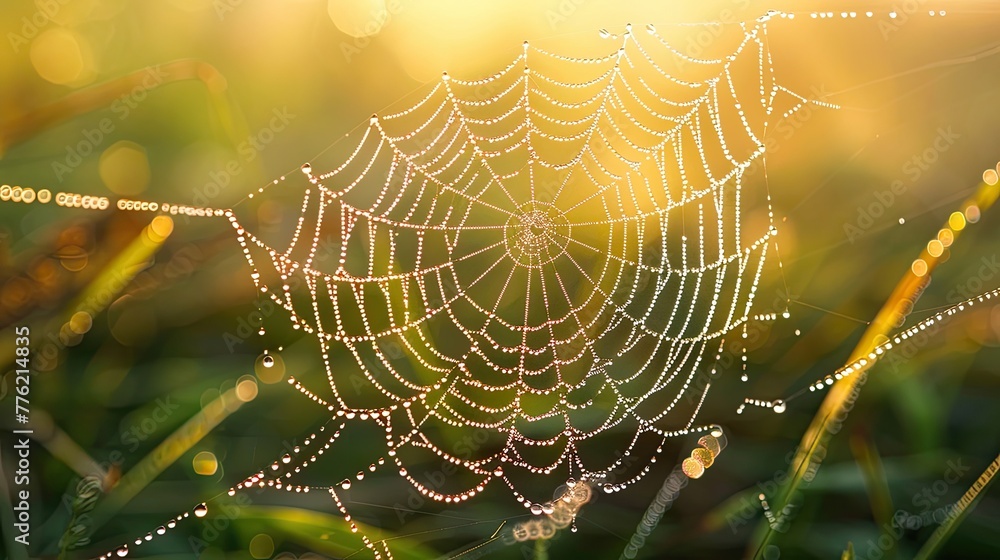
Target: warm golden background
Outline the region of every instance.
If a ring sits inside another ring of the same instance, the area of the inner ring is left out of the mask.
[[[843,109],[805,111],[771,129],[767,173],[780,230],[785,277],[794,300],[791,319],[763,326],[750,358],[751,383],[720,384],[704,415],[728,427],[730,445],[706,476],[688,487],[640,552],[640,557],[738,557],[763,519],[757,499],[783,471],[821,397],[801,398],[782,417],[752,409],[739,418],[732,412],[744,396],[781,397],[841,365],[909,264],[1000,158],[999,8],[986,1],[842,2],[517,1],[245,0],[11,0],[0,8],[0,183],[80,193],[229,207],[263,184],[300,166],[377,112],[415,102],[415,91],[444,72],[470,78],[499,69],[520,52],[523,39],[557,52],[593,52],[599,28],[619,32],[625,24],[730,23],[780,8],[798,15],[772,23],[769,43],[778,77],[797,92],[843,105]],[[78,476],[97,471],[111,481],[133,469],[187,420],[221,397],[228,417],[200,442],[176,448],[180,457],[156,477],[133,476],[135,498],[112,497],[89,526],[96,542],[68,555],[82,558],[144,532],[250,473],[320,422],[290,388],[253,370],[261,342],[242,334],[254,308],[252,285],[230,230],[220,221],[178,220],[144,229],[150,217],[0,203],[0,346],[7,371],[15,324],[29,324],[39,350],[32,390],[33,420],[43,427],[35,453],[33,556],[56,557],[69,526]],[[849,419],[831,445],[820,473],[803,491],[788,531],[775,540],[782,558],[837,558],[850,540],[861,558],[873,550],[887,511],[928,512],[958,499],[996,454],[1000,435],[1000,308],[983,305],[912,351],[877,368]],[[345,534],[328,498],[275,496],[249,506],[219,535],[209,540],[196,524],[142,552],[173,558],[194,557],[188,535],[206,540],[200,558],[268,558],[284,551],[342,557],[361,545]],[[508,516],[521,514],[506,495],[489,496],[466,509],[422,508],[399,517],[391,506],[408,498],[375,487],[367,497],[390,506],[358,509],[361,520],[380,526],[381,536],[414,534],[412,554],[445,553],[483,540]],[[1000,217],[994,209],[966,229],[915,306],[909,325],[936,307],[1000,286]],[[600,499],[582,510],[579,531],[549,542],[551,558],[619,555],[657,486],[647,488]],[[996,557],[1000,502],[988,495],[952,538],[942,557]],[[887,555],[909,558],[933,529],[906,530]],[[762,306],[781,298],[782,283],[773,277],[759,292]],[[8,540],[9,504],[0,501],[5,543],[12,559],[26,556]],[[4,374],[2,423],[10,419],[12,374]],[[941,485],[956,460],[969,467],[958,483]],[[873,453],[880,455],[882,478],[865,477]],[[507,559],[540,552],[513,547],[496,554]],[[286,358],[288,369],[309,364],[304,353]],[[810,19],[810,10],[832,11],[833,19]],[[263,503],[303,509],[278,513]],[[2,469],[10,474],[5,442]]]

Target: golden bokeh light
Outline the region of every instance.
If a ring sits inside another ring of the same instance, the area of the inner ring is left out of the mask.
[[[161,215],[154,218],[149,225],[146,231],[149,238],[153,243],[161,243],[169,237],[173,231],[174,225],[174,220],[169,216]]]
[[[248,375],[243,375],[238,381],[235,388],[237,398],[244,402],[252,401],[258,394],[258,387],[256,379],[252,376]]]
[[[683,459],[682,466],[682,470],[685,475],[692,479],[700,478],[704,474],[705,468],[701,462],[691,457]]]
[[[251,540],[249,546],[250,555],[254,558],[260,560],[271,558],[274,552],[274,544],[273,540],[269,535],[261,533],[254,536]]]
[[[714,462],[714,454],[708,449],[704,447],[698,447],[691,451],[691,458],[699,462],[706,468],[711,467]]]
[[[941,256],[944,250],[944,246],[942,242],[937,239],[935,239],[928,242],[927,247],[927,251],[929,255],[936,258]]]
[[[82,335],[88,333],[93,324],[93,320],[90,314],[85,311],[79,311],[71,317],[68,323],[70,328],[74,333]]]
[[[984,171],[983,176],[983,180],[986,184],[991,185],[996,185],[1000,179],[1000,175],[996,169],[991,168]]]
[[[30,45],[30,59],[33,67],[40,77],[52,83],[60,85],[81,85],[93,79],[95,73],[90,48],[85,38],[70,30],[62,28],[53,28],[43,31]]]
[[[964,216],[968,223],[977,223],[981,217],[981,213],[980,209],[977,205],[973,204],[966,208],[964,212]]]
[[[711,435],[705,435],[698,439],[698,444],[712,452],[713,455],[717,455],[721,453],[721,447],[720,443],[716,437]]]
[[[948,223],[951,228],[956,231],[960,231],[965,228],[966,222],[965,215],[961,212],[953,212],[949,217]]]
[[[954,241],[954,234],[951,229],[947,228],[942,228],[938,233],[937,238],[945,248],[950,247]]]
[[[78,272],[84,269],[87,265],[89,261],[88,252],[83,248],[76,245],[68,245],[59,249],[55,256],[59,259],[61,265],[67,270],[73,272]]]
[[[148,186],[151,176],[146,150],[141,146],[131,141],[119,141],[107,148],[100,157],[99,170],[100,177],[109,190],[120,195],[135,195],[144,192]]]
[[[215,474],[218,469],[218,462],[216,457],[212,452],[206,451],[201,451],[195,455],[192,461],[192,466],[195,473],[204,476],[210,476]]]
[[[926,275],[928,271],[928,266],[926,262],[922,259],[918,258],[911,263],[911,270],[916,277],[922,277]]]

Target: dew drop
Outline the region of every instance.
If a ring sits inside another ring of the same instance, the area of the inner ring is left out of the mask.
[[[204,502],[194,508],[194,512],[195,516],[201,518],[206,516],[208,512],[208,507]]]
[[[128,546],[126,545],[122,545],[121,547],[116,550],[116,552],[117,556],[122,557],[123,557],[127,556],[128,552]]]
[[[291,456],[288,454],[284,454],[281,459],[282,463],[286,464],[290,463],[291,460]]]
[[[164,526],[160,526],[156,529],[156,533],[159,535],[162,535],[166,533],[166,529]]]
[[[263,367],[270,368],[274,365],[274,360],[272,356],[268,355],[265,355],[262,360]]]
[[[531,513],[535,515],[541,515],[543,511],[543,509],[541,505],[537,504],[532,504],[530,508]]]
[[[302,165],[301,169],[304,174],[311,174],[312,169],[310,163],[306,163]]]
[[[780,414],[786,411],[786,403],[782,400],[776,400],[773,404],[773,411]]]
[[[342,489],[347,490],[351,488],[351,481],[348,479],[344,479],[340,484]]]

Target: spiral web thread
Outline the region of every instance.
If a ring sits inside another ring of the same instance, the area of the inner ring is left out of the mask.
[[[587,57],[563,56],[529,45],[504,69],[484,79],[462,80],[445,74],[417,104],[396,113],[373,116],[354,150],[328,172],[303,165],[305,185],[298,220],[287,244],[269,244],[243,226],[232,211],[226,211],[247,259],[257,288],[288,312],[293,328],[312,334],[320,345],[328,387],[318,387],[290,377],[289,382],[333,415],[335,430],[313,433],[300,448],[231,488],[230,494],[256,485],[294,492],[328,491],[354,532],[359,530],[338,493],[389,463],[424,496],[446,503],[464,502],[498,482],[535,515],[553,514],[552,490],[540,490],[540,481],[572,487],[579,481],[614,493],[648,475],[668,438],[719,430],[696,421],[711,384],[692,384],[699,371],[713,370],[725,340],[754,319],[773,319],[777,314],[752,315],[753,300],[769,254],[778,251],[768,193],[745,194],[742,179],[764,155],[763,136],[780,103],[786,117],[807,103],[834,105],[804,98],[776,83],[767,44],[767,16],[755,21],[718,26],[711,56],[696,59],[681,52],[650,25],[642,31],[601,32],[603,54]],[[386,454],[337,486],[300,485],[295,477],[329,449],[350,421],[376,424],[385,434]],[[464,475],[440,489],[407,469],[429,459],[449,461]],[[449,436],[473,431],[487,440],[471,458],[447,451]],[[391,556],[387,543],[360,536],[377,558]],[[746,208],[759,211],[756,228],[744,225]],[[334,260],[317,255],[331,238]]]

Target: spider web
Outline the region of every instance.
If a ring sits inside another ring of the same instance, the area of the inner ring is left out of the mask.
[[[369,422],[385,433],[386,455],[368,467],[372,472],[389,462],[421,494],[446,503],[467,501],[492,484],[503,485],[534,514],[552,513],[551,487],[583,480],[612,493],[648,475],[668,438],[710,430],[696,419],[712,383],[695,383],[698,374],[713,369],[726,340],[753,318],[754,297],[777,234],[767,192],[745,193],[743,179],[764,156],[763,135],[779,104],[789,107],[784,117],[810,101],[776,83],[767,46],[767,16],[753,22],[721,26],[706,56],[688,57],[652,27],[615,35],[602,30],[601,53],[586,57],[564,56],[527,44],[507,67],[483,79],[464,80],[444,74],[417,103],[399,112],[373,116],[353,150],[327,172],[303,165],[305,186],[294,231],[284,243],[267,243],[229,214],[258,289],[287,311],[293,327],[316,337],[328,383],[289,382],[345,425],[349,421]],[[258,473],[236,487],[266,484],[308,492],[292,475],[305,468],[284,458],[271,467],[280,474]],[[450,462],[464,473],[441,486],[410,473],[409,467],[434,457]],[[471,454],[447,451],[452,436],[473,433],[483,441]],[[313,487],[329,491],[349,522],[335,486]],[[364,538],[376,556],[390,551]],[[318,255],[322,246],[333,247],[333,260]]]

